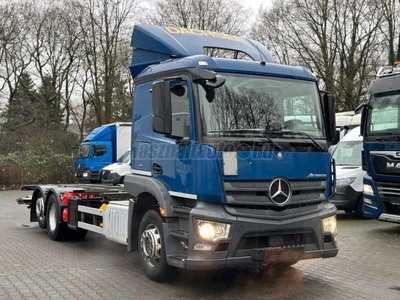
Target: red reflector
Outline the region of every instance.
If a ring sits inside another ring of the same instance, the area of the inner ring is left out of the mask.
[[[68,192],[69,193],[65,193],[63,196],[62,200],[65,206],[66,205],[67,207],[69,200],[69,198],[77,196],[77,194],[76,193]]]
[[[64,222],[67,223],[69,218],[68,209],[66,208],[63,209],[62,217]]]
[[[87,194],[83,193],[81,193],[77,195],[82,199],[87,199],[88,195],[87,197]]]

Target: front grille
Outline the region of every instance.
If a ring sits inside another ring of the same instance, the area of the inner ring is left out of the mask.
[[[110,171],[111,170],[103,170],[102,173],[102,180],[107,180],[109,179]]]
[[[400,215],[400,183],[390,182],[376,182],[376,186],[378,191],[379,198],[382,205],[382,209],[384,213],[386,213],[396,215]]]
[[[318,210],[318,204],[325,200],[326,184],[326,180],[318,180],[316,181],[290,181],[292,193],[290,201],[284,206],[280,207],[269,198],[269,191],[270,181],[228,181],[224,182],[224,186],[227,204],[227,210],[232,214],[237,215],[270,218],[288,217]]]
[[[237,206],[255,205],[274,206],[275,205],[268,196],[270,181],[248,181],[246,182],[224,182],[227,203]],[[325,200],[326,185],[326,181],[292,181],[290,182],[292,189],[292,196],[290,201],[290,205],[313,203],[318,203]]]
[[[77,169],[77,171],[85,171],[85,165],[83,164],[78,164]]]

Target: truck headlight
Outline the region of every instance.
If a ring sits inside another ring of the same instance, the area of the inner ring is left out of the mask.
[[[337,179],[336,181],[336,185],[349,185],[353,183],[356,179],[356,177],[347,177],[349,178],[345,178]]]
[[[363,184],[363,193],[367,195],[374,196],[374,192],[372,186],[369,184]]]
[[[209,221],[203,220],[196,220],[197,231],[201,239],[205,241],[210,241],[215,242],[221,239],[225,239],[229,237],[230,224]]]
[[[323,225],[323,230],[324,232],[328,232],[332,233],[333,236],[336,236],[337,234],[337,222],[336,215],[334,215],[323,219],[322,221]]]
[[[89,177],[89,172],[83,172],[82,177],[86,178]]]

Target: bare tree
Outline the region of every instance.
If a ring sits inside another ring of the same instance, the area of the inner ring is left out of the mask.
[[[246,30],[249,18],[250,11],[243,6],[239,1],[235,0],[160,0],[155,3],[154,7],[148,17],[149,23],[164,26],[171,26],[189,28],[193,28],[212,31],[221,32],[234,35],[242,35]]]
[[[31,7],[29,3],[20,4],[16,3],[3,3],[0,7],[0,101],[0,109],[2,102],[9,105],[14,99],[17,88],[21,82],[21,78],[26,72],[31,60],[30,56],[26,52],[24,48],[24,42],[26,39],[27,33],[26,29],[27,25],[26,11],[31,11]]]
[[[399,21],[397,16],[399,16],[400,11],[400,1],[392,0],[386,1],[372,1],[372,5],[376,5],[374,6],[382,12],[382,24],[378,27],[383,36],[386,41],[387,51],[387,62],[389,65],[393,65],[395,61],[400,60],[400,31],[398,31],[397,25]]]
[[[303,65],[312,70],[322,81],[322,88],[329,90],[335,95],[340,110],[353,110],[366,92],[366,88],[372,78],[376,68],[381,62],[378,54],[380,41],[378,33],[379,25],[382,21],[380,11],[368,1],[352,0],[319,0],[315,1],[307,0],[283,0],[275,3],[273,9],[264,9],[258,17],[258,23],[254,26],[253,37],[267,45],[271,45],[277,60],[284,63]]]
[[[119,76],[121,71],[129,66],[122,65],[119,54],[127,49],[122,46],[129,43],[130,31],[129,34],[125,31],[125,22],[131,19],[134,12],[139,2],[130,0],[113,1],[111,0],[86,0],[82,5],[82,11],[85,12],[79,20],[79,25],[82,32],[82,44],[85,50],[85,58],[86,70],[90,71],[84,74],[88,76],[86,87],[91,89],[86,90],[86,98],[90,99],[90,103],[94,110],[97,126],[110,122],[112,114],[111,110],[113,98],[115,94]]]

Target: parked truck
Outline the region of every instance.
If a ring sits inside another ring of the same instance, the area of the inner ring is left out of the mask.
[[[119,157],[124,154],[126,150],[130,147],[131,133],[131,123],[127,122],[119,122],[117,123],[107,124],[97,128],[90,132],[79,146],[74,164],[75,172],[75,179],[80,182],[84,182],[97,183],[101,181],[101,172],[104,167],[113,163],[116,162]]]
[[[368,103],[361,104],[358,110],[362,110],[361,123],[361,133],[363,136],[363,168],[367,173],[364,177],[363,191],[364,197],[363,209],[366,217],[389,222],[400,223],[400,107],[400,61],[393,66],[387,66],[383,67],[378,71],[376,79],[372,82],[369,88],[370,97]]]
[[[132,37],[133,54],[130,69],[135,85],[133,98],[131,156],[131,173],[125,176],[124,186],[76,185],[45,185],[36,187],[30,201],[30,220],[47,229],[48,236],[53,240],[84,237],[88,231],[96,232],[115,242],[127,245],[127,251],[139,250],[142,266],[148,277],[155,281],[173,278],[179,269],[216,269],[253,266],[262,268],[269,263],[287,267],[302,259],[335,257],[338,253],[336,207],[328,200],[334,193],[335,169],[328,148],[335,135],[335,117],[334,100],[331,95],[318,89],[316,77],[305,68],[276,64],[268,50],[260,43],[244,38],[221,33],[190,29],[147,25],[135,25]],[[305,115],[309,116],[306,124],[302,120]]]

